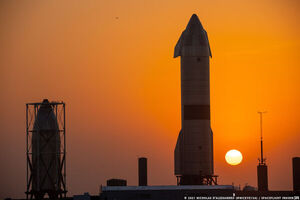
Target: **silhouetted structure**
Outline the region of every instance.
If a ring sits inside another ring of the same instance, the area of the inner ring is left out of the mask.
[[[111,179],[107,180],[107,186],[127,186],[127,181],[123,179]]]
[[[295,157],[292,159],[293,171],[293,190],[296,191],[300,192],[300,157]]]
[[[259,163],[257,167],[257,177],[258,187],[258,191],[268,191],[268,169],[265,161],[267,160],[263,157],[263,144],[262,127],[262,114],[267,112],[257,112],[260,114],[260,118],[261,136],[260,140],[261,154],[261,158],[259,159]]]
[[[26,199],[43,199],[47,194],[50,199],[56,199],[66,197],[66,165],[65,148],[66,144],[65,135],[65,104],[62,102],[50,102],[45,98],[42,103],[26,103],[26,131],[27,161],[27,182]]]
[[[100,199],[107,200],[116,200],[114,199],[123,200],[140,200],[144,199],[153,200],[178,200],[191,199],[195,199],[201,197],[209,197],[213,198],[213,196],[232,197],[234,191],[234,187],[230,185],[185,185],[177,186],[173,185],[171,186],[165,185],[167,186],[133,186],[121,187],[123,186],[117,187],[101,187]]]
[[[179,56],[181,57],[181,110],[182,128],[179,134],[174,154],[175,154],[175,173],[178,185],[206,185],[217,184],[217,176],[213,175],[214,171],[213,162],[213,133],[211,129],[210,118],[210,80],[209,57],[211,57],[211,52],[207,34],[197,16],[198,15],[193,14],[186,28],[181,35],[176,45],[174,55],[175,58]]]
[[[89,193],[87,192],[83,193],[85,194],[79,195],[75,195],[73,196],[73,200],[91,200],[91,197]]]
[[[147,186],[147,158],[143,157],[142,157],[138,159],[138,172],[139,182],[139,186]]]
[[[258,187],[258,191],[268,191],[268,173],[267,166],[263,164],[259,164],[257,167],[257,173]]]

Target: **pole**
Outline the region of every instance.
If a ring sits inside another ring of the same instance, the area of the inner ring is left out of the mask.
[[[65,108],[65,104],[66,103],[62,102],[63,108],[63,122],[64,120],[63,129],[64,145],[64,198],[66,198],[66,192],[67,188],[66,183],[66,119]]]
[[[260,140],[261,148],[261,155],[260,164],[264,164],[263,151],[263,136],[262,121],[262,114],[266,113],[266,111],[262,112],[258,111],[258,113],[260,116],[260,129],[261,137],[260,138],[261,142]]]
[[[26,180],[27,186],[26,195],[26,199],[28,200],[29,185],[28,176],[28,161],[29,163],[28,158],[28,128],[29,130],[28,125],[28,104],[26,104]]]

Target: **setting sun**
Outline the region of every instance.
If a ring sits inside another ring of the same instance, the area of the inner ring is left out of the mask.
[[[240,164],[243,158],[243,157],[240,151],[236,150],[231,150],[227,152],[225,156],[225,159],[228,164],[232,165],[236,165]]]

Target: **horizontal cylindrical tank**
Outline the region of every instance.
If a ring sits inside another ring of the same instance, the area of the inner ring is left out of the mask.
[[[123,179],[111,179],[107,180],[107,186],[127,186],[127,181]]]

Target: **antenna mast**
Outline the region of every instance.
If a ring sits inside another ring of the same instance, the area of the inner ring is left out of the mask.
[[[266,160],[263,156],[263,141],[262,126],[262,115],[268,112],[264,111],[265,112],[258,111],[258,113],[260,116],[260,122],[261,136],[260,138],[261,142],[260,140],[261,146],[261,158],[259,160],[259,164],[261,165],[265,165],[265,160]]]

